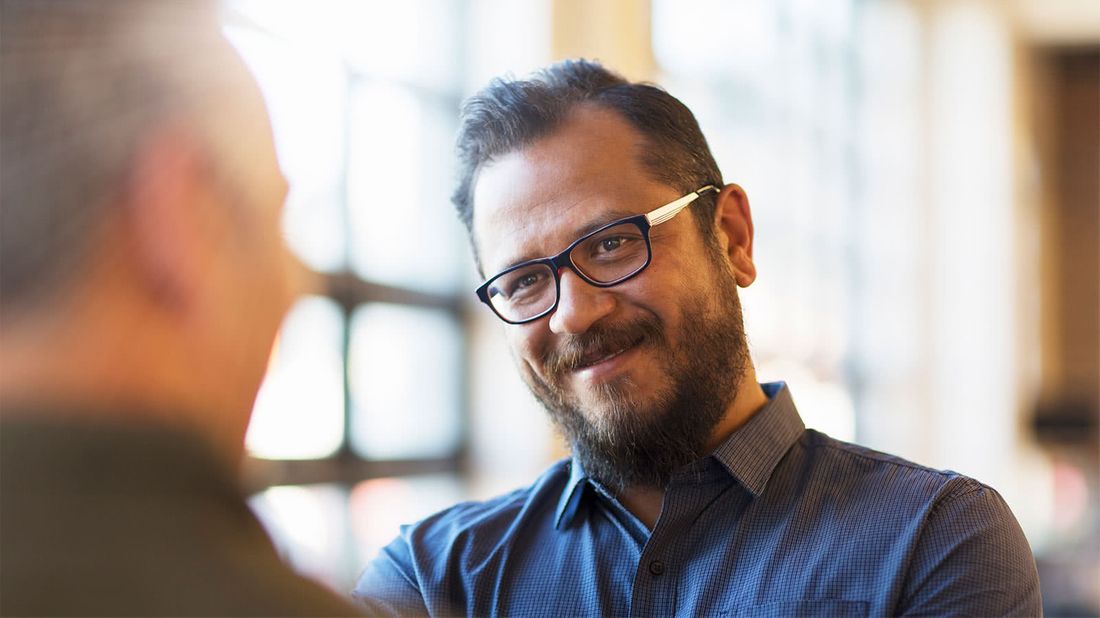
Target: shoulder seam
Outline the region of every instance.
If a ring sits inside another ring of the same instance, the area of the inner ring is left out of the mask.
[[[982,492],[989,490],[995,491],[994,489],[972,478],[960,475],[961,483],[965,483],[964,487],[958,491],[946,492],[933,503],[931,510],[933,514],[949,503],[956,501],[972,494]]]
[[[896,456],[881,452],[858,445],[850,444],[861,450],[870,452],[861,452],[844,448],[832,442],[840,442],[828,435],[808,428],[807,432],[811,432],[823,437],[828,441],[814,441],[810,446],[818,446],[847,454],[851,456],[866,460],[918,471],[945,478],[949,480],[955,478],[970,478],[956,472],[941,470],[902,459]]]

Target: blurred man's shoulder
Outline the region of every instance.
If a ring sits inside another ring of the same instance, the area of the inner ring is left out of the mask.
[[[0,459],[4,500],[0,501],[0,544],[4,549],[4,568],[0,573],[0,615],[256,615],[343,616],[358,612],[350,602],[297,574],[284,563],[246,502],[230,468],[217,462],[215,452],[196,431],[152,424],[61,420],[49,414],[0,419]]]

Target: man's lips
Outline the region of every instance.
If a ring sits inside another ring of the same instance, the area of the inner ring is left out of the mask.
[[[637,346],[642,341],[641,337],[629,343],[610,349],[605,348],[600,350],[594,350],[582,356],[572,368],[573,371],[579,371],[608,361]]]
[[[581,334],[563,336],[554,347],[546,352],[541,364],[548,383],[555,384],[562,389],[565,385],[565,380],[583,373],[589,377],[612,370],[632,352],[651,342],[658,343],[661,338],[660,323],[655,319],[643,317],[614,327],[599,326]]]

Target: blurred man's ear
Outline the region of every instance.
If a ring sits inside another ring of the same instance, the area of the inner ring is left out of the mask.
[[[125,237],[132,246],[128,247],[127,256],[134,261],[130,269],[138,275],[136,283],[148,296],[149,300],[172,312],[186,312],[196,296],[207,256],[203,256],[203,245],[208,243],[211,192],[209,162],[203,149],[183,129],[165,129],[154,133],[136,150],[128,181],[122,195],[122,224],[129,228]]]
[[[756,279],[756,271],[752,256],[754,231],[748,199],[743,189],[735,184],[728,184],[721,189],[718,196],[715,214],[715,224],[718,230],[720,243],[725,255],[730,262],[739,287],[747,287]]]

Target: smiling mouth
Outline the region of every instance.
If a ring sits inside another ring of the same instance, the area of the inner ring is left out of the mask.
[[[641,343],[643,338],[640,338],[628,344],[610,351],[599,350],[588,354],[579,359],[574,368],[574,371],[579,371],[608,361],[636,347]]]

